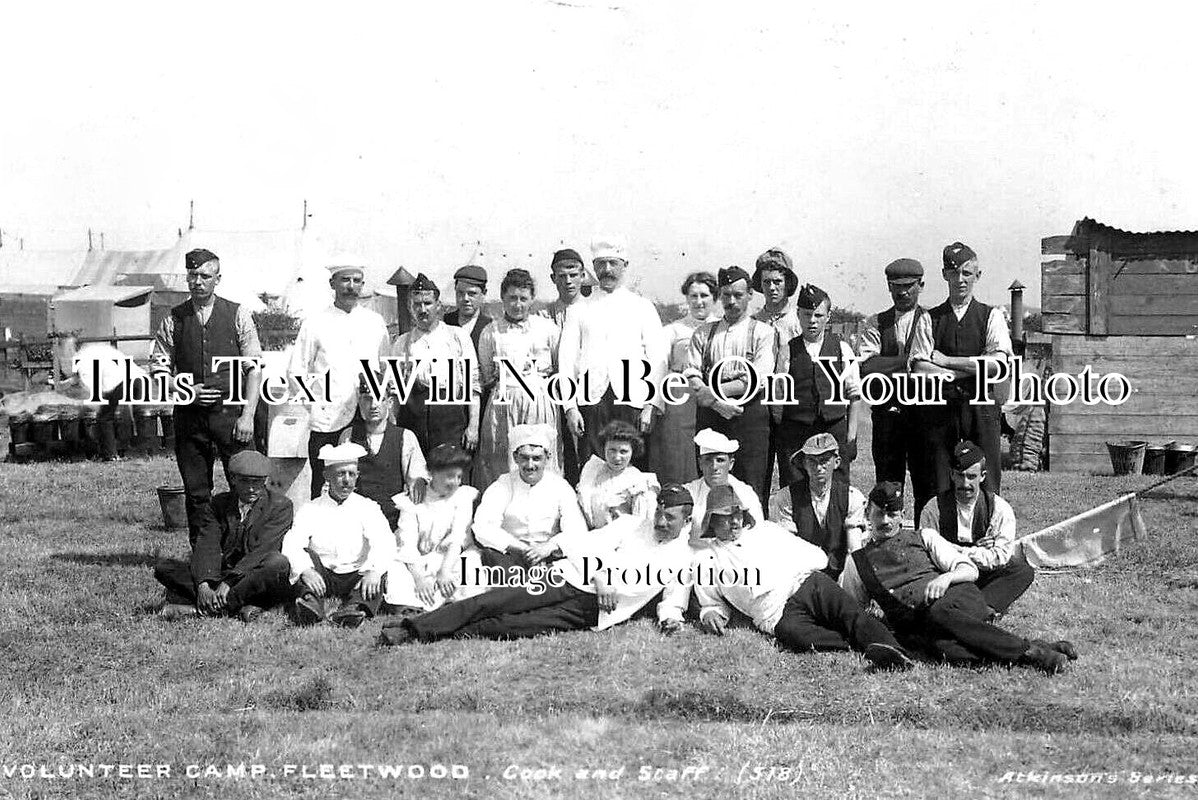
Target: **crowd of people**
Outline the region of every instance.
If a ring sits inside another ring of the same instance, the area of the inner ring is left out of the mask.
[[[236,615],[248,623],[273,604],[287,604],[296,623],[355,626],[383,614],[382,643],[392,645],[462,636],[513,638],[567,630],[602,630],[640,615],[655,618],[664,635],[676,633],[689,617],[715,636],[741,615],[794,651],[855,649],[879,669],[907,669],[917,652],[956,663],[1026,664],[1054,674],[1078,656],[1070,642],[1025,639],[995,624],[1035,578],[1015,543],[1015,513],[1000,493],[1000,405],[973,403],[975,374],[1012,355],[1004,314],[972,297],[981,272],[976,254],[959,241],[943,249],[944,302],[927,310],[918,303],[925,273],[919,261],[899,258],[883,271],[894,304],[874,317],[858,351],[828,328],[832,300],[824,289],[801,281],[785,251],[768,249],[749,272],[737,266],[687,275],[680,288],[690,313],[664,327],[653,302],[624,286],[630,262],[621,242],[602,238],[591,245],[595,290],[584,296],[585,260],[573,249],[555,252],[547,269],[557,296],[537,310],[537,280],[527,269],[511,269],[499,281],[502,317],[484,313],[489,277],[482,265],[468,264],[454,274],[455,303],[447,312],[437,284],[421,273],[408,289],[411,328],[392,340],[382,317],[359,303],[365,276],[360,264],[331,264],[332,306],[304,321],[291,352],[288,375],[297,382],[328,376],[308,402],[311,500],[296,507],[271,484],[272,460],[252,448],[259,371],[251,364],[213,368],[213,358],[261,354],[253,323],[245,309],[218,296],[219,258],[205,249],[187,254],[189,300],[174,308],[157,333],[152,370],[193,376],[197,401],[176,411],[176,454],[186,493],[191,557],[159,563],[155,576],[167,587],[166,614]],[[870,405],[875,482],[868,494],[850,484],[866,377],[877,373],[896,388],[889,402]],[[397,359],[409,391],[367,391],[363,368],[386,386],[389,359]],[[942,405],[920,404],[910,384],[935,375],[947,388]],[[234,369],[245,370],[246,405],[227,403]],[[763,383],[771,376],[787,377],[787,402],[773,402]],[[223,463],[231,491],[213,496],[213,468]],[[561,392],[563,377],[580,391]],[[765,304],[750,314],[755,293]]]

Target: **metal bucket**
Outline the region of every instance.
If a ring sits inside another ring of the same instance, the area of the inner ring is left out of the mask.
[[[10,434],[10,440],[13,445],[21,445],[29,442],[29,428],[30,414],[26,412],[12,415],[9,420]]]
[[[1165,466],[1166,474],[1174,474],[1187,470],[1194,466],[1198,457],[1198,445],[1172,444],[1166,454]]]
[[[1113,470],[1114,475],[1128,475],[1141,474],[1147,443],[1143,441],[1106,442]]]
[[[179,529],[186,528],[188,524],[186,509],[185,492],[184,487],[163,485],[156,489],[162,512],[164,527],[168,529]]]
[[[1166,463],[1167,451],[1175,442],[1167,442],[1162,444],[1150,445],[1146,448],[1142,471],[1146,475],[1162,475],[1166,474]]]

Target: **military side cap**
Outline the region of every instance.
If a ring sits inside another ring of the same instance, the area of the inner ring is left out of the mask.
[[[439,292],[437,285],[421,271],[417,276],[409,288],[409,292],[428,291]]]
[[[718,270],[717,281],[718,286],[722,287],[731,285],[739,280],[745,280],[747,285],[750,281],[750,277],[746,271],[739,266],[733,265],[726,268],[722,268]]]
[[[957,444],[952,453],[951,460],[951,465],[954,470],[963,471],[976,464],[982,463],[984,469],[986,459],[984,451],[971,441],[966,440]]]
[[[951,244],[945,247],[943,253],[943,264],[945,269],[957,268],[976,258],[975,252],[968,246],[958,241]]]
[[[663,507],[688,506],[694,506],[694,500],[689,490],[680,484],[668,484],[661,489],[658,495],[658,504]]]
[[[799,289],[795,307],[811,310],[818,308],[820,304],[826,301],[830,304],[830,297],[824,290],[819,287],[812,284],[805,284]]]
[[[889,282],[904,284],[915,283],[922,279],[924,275],[924,270],[921,263],[914,259],[900,258],[887,265],[885,269],[885,276]]]
[[[462,281],[476,285],[482,288],[486,287],[488,277],[485,269],[479,266],[473,265],[468,265],[462,267],[455,272],[453,277],[455,281]]]
[[[272,472],[272,464],[268,457],[254,450],[243,450],[234,454],[229,461],[229,471],[233,474],[249,477],[269,477]]]
[[[902,511],[904,490],[903,483],[884,481],[876,484],[869,494],[868,501],[883,510],[891,512]]]
[[[196,248],[185,254],[185,268],[188,270],[194,270],[211,261],[219,260],[217,256],[209,250],[201,248]]]

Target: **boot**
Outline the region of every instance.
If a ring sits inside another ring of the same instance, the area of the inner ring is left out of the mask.
[[[1065,654],[1054,649],[1046,642],[1042,640],[1034,640],[1029,643],[1028,648],[1020,659],[1020,663],[1040,669],[1050,675],[1063,671],[1069,660]]]

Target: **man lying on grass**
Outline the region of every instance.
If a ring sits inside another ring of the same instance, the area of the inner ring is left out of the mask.
[[[1025,639],[986,622],[991,611],[976,583],[979,571],[970,558],[931,529],[915,530],[902,527],[903,485],[895,482],[881,482],[870,492],[868,505],[871,539],[863,548],[851,554],[840,580],[846,592],[862,605],[876,600],[891,625],[901,634],[926,643],[932,655],[958,665],[991,662],[1032,666],[1051,674],[1061,671],[1078,653],[1068,641],[1049,642]]]
[[[493,589],[477,596],[450,603],[432,612],[387,623],[382,633],[381,644],[396,645],[415,640],[429,642],[447,638],[517,639],[551,632],[588,629],[603,630],[625,621],[660,596],[656,614],[664,633],[679,630],[689,593],[684,583],[676,580],[656,581],[655,576],[676,576],[686,571],[694,555],[682,531],[689,529],[694,501],[687,489],[675,483],[661,489],[652,519],[631,514],[627,506],[607,525],[592,531],[558,535],[552,540],[557,558],[551,571],[542,566],[529,569],[530,580],[522,585]]]
[[[286,496],[267,487],[272,465],[267,457],[251,450],[243,450],[230,457],[229,464],[231,491],[217,494],[211,502],[199,507],[195,520],[197,535],[189,562],[165,558],[155,567],[155,578],[167,588],[168,602],[161,611],[165,617],[194,616],[236,616],[247,623],[258,617],[264,608],[288,600],[291,595],[287,579],[289,562],[279,551],[285,535],[292,524],[293,506]]]
[[[799,652],[814,650],[829,651],[861,650],[874,666],[884,669],[910,669],[914,664],[884,624],[868,613],[824,572],[829,560],[823,550],[771,522],[758,522],[742,506],[733,488],[717,485],[708,495],[706,517],[701,524],[704,535],[715,543],[696,558],[697,572],[727,577],[714,585],[698,583],[693,587],[700,606],[701,625],[706,632],[722,636],[730,617],[730,605],[750,617],[759,629],[774,636],[782,645]],[[749,578],[739,582],[730,578]]]
[[[284,539],[282,551],[289,561],[291,581],[302,595],[295,602],[296,619],[301,625],[326,621],[345,627],[358,627],[365,619],[376,615],[383,596],[384,573],[396,558],[396,542],[385,517],[377,503],[354,492],[358,477],[358,459],[367,453],[361,446],[348,442],[337,446],[323,445],[317,455],[324,465],[323,474],[326,488],[320,496],[300,508],[293,526]]]

